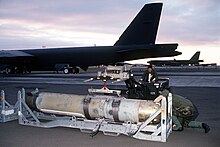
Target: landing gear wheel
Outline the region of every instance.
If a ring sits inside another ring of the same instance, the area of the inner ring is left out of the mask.
[[[70,69],[66,68],[63,70],[64,74],[69,74],[69,70]]]
[[[79,72],[79,68],[75,67],[77,68],[73,68],[72,71],[73,74],[78,74]]]
[[[75,74],[78,74],[79,72],[79,68],[75,68]]]
[[[10,74],[12,72],[11,68],[6,68],[5,71],[6,74]]]

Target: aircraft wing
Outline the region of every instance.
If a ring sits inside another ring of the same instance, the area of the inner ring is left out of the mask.
[[[1,50],[0,53],[0,58],[9,58],[24,57],[32,57],[33,55],[26,53],[22,51],[14,50]]]

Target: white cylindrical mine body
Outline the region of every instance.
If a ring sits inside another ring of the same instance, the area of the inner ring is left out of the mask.
[[[84,100],[85,96],[79,95],[60,94],[54,93],[39,93],[39,96],[36,97],[35,104],[36,108],[41,111],[44,112],[48,113],[53,112],[56,114],[67,115],[74,115],[78,114],[83,116],[84,115],[82,105],[82,101]]]
[[[135,122],[139,122],[138,113],[139,115],[139,105],[141,102],[141,101],[129,99],[125,99],[121,102],[118,114],[119,116],[119,120],[130,121]]]
[[[138,122],[143,122],[158,110],[160,106],[152,101],[141,100],[131,99],[127,99],[123,97],[119,97],[100,95],[93,96],[88,94],[87,96],[71,94],[51,93],[42,92],[36,95],[29,95],[26,101],[29,106],[30,107],[46,113],[50,113],[54,114],[74,116],[81,117],[85,117],[88,119],[104,118],[109,119],[114,121],[118,121],[125,122],[123,121]]]

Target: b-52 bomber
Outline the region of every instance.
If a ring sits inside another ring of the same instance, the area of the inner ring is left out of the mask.
[[[81,47],[74,47],[52,48],[31,49],[21,50],[4,50],[0,51],[0,70],[5,71],[5,73],[17,72],[38,71],[54,71],[56,67],[63,68],[67,65],[72,68],[73,72],[78,73],[80,68],[84,70],[87,70],[89,66],[104,65],[111,65],[117,62],[140,59],[144,58],[165,57],[175,56],[181,54],[180,52],[176,51],[178,45],[177,43],[169,44],[155,44],[156,37],[161,13],[163,3],[151,3],[149,4],[145,4],[144,6],[130,24],[127,28],[122,34],[113,46],[103,46]],[[68,73],[69,69],[65,67],[65,72]]]
[[[201,64],[199,63],[204,61],[203,60],[199,60],[200,52],[201,51],[197,51],[191,58],[192,59],[186,60],[174,60],[176,59],[172,60],[152,60],[147,63],[157,66],[181,66],[186,65],[184,66],[193,65],[197,66]]]

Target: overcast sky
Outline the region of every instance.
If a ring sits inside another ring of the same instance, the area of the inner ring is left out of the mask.
[[[143,6],[145,3],[156,2],[153,0],[95,0],[90,1],[86,0],[5,0],[0,0],[0,49],[19,49],[48,47],[81,46],[92,46],[95,44],[98,46],[109,45],[113,45],[117,39]],[[216,62],[220,65],[220,4],[218,0],[164,0],[160,1],[164,3],[156,43],[179,43],[178,50],[184,54],[176,57],[176,59],[189,59],[197,51],[201,51],[200,59],[204,59],[206,63]],[[139,62],[146,62],[146,60],[140,60]],[[166,59],[174,59],[173,57]]]

